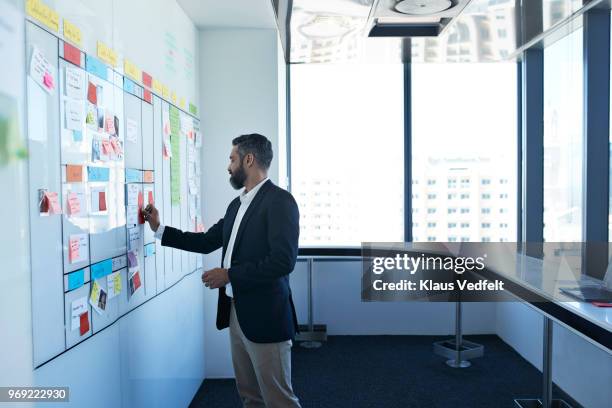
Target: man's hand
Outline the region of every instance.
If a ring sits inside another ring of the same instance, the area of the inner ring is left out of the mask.
[[[146,208],[142,211],[144,219],[149,223],[151,229],[155,232],[156,232],[159,227],[160,223],[159,217],[159,213],[155,206],[151,204],[150,204],[145,207]]]
[[[211,288],[209,289],[214,289],[222,287],[229,283],[228,270],[223,268],[216,268],[211,270],[207,271],[202,274],[202,281],[205,285],[205,286]]]

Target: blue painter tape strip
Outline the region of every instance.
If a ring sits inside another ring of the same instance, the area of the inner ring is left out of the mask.
[[[84,269],[83,269],[73,272],[68,275],[68,286],[67,290],[70,291],[76,289],[80,287],[84,284]]]
[[[86,70],[102,79],[107,80],[108,78],[108,67],[100,60],[92,56],[86,54]]]
[[[109,168],[88,166],[88,182],[108,182],[110,174]]]
[[[112,258],[104,261],[91,265],[91,277],[92,281],[106,276],[112,273]]]

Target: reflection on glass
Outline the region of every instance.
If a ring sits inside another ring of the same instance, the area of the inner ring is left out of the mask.
[[[403,213],[403,66],[378,64],[366,65],[291,65],[291,155],[292,192],[298,203],[300,211],[300,244],[314,246],[358,246],[363,241],[403,241],[404,218]]]
[[[516,144],[517,140],[516,65],[511,63],[490,64],[414,64],[412,77],[413,139],[412,171],[413,241],[464,242],[513,242],[516,238]]]
[[[582,30],[578,30],[544,49],[544,241],[570,242],[580,241],[582,237],[582,197],[583,157],[583,95]]]

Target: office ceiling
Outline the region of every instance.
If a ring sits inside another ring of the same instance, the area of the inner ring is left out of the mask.
[[[255,28],[272,29],[277,27],[271,0],[177,0],[179,4],[198,28],[215,27],[240,28]]]
[[[524,49],[548,43],[582,26],[583,13],[591,9],[609,11],[611,0],[270,0],[273,4],[284,49],[286,61],[290,63],[361,62],[395,62],[402,61],[435,63],[460,62],[486,62],[511,61],[520,58]],[[397,10],[409,10],[406,15]],[[427,13],[428,8],[435,11]]]

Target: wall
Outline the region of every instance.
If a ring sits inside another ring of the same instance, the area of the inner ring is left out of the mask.
[[[582,405],[589,408],[603,408],[608,407],[612,398],[612,354],[606,352],[595,346],[559,324],[554,324],[553,331],[553,381]],[[542,367],[542,347],[543,319],[541,314],[525,304],[516,302],[497,303],[497,334],[540,371]]]
[[[175,286],[122,318],[111,326],[34,371],[32,356],[31,293],[27,183],[27,161],[22,161],[0,168],[0,182],[3,187],[0,209],[3,214],[12,214],[4,222],[6,233],[0,239],[0,256],[3,260],[0,278],[0,326],[3,334],[0,339],[0,386],[54,385],[70,387],[71,407],[152,407],[187,406],[204,378],[204,299],[199,274],[190,275]],[[143,69],[149,69],[154,76],[165,74],[156,70],[156,62],[163,58],[150,24],[165,21],[163,29],[177,35],[181,45],[195,56],[193,71],[197,70],[197,36],[195,27],[175,2],[168,0],[120,2],[66,1],[46,2],[64,17],[69,16],[84,29],[87,22],[92,22],[90,35],[98,35],[96,23],[110,26],[116,42],[107,40],[108,45],[122,49]],[[17,50],[12,58],[4,58],[5,45],[0,40],[0,54],[4,62],[0,90],[6,93],[8,86],[21,105],[20,118],[24,142],[25,71],[23,25],[17,31]],[[192,93],[195,101],[199,91],[195,75],[190,78],[177,76],[177,85]],[[85,47],[88,52],[96,52],[91,37],[86,37]],[[24,1],[8,1],[23,12]],[[139,45],[143,38],[152,40],[144,46]],[[112,6],[112,12],[96,8]],[[5,7],[6,0],[0,0],[0,7]]]
[[[278,184],[279,97],[278,58],[278,42],[276,30],[270,29],[217,29],[200,30],[200,100],[203,135],[203,165],[202,184],[205,230],[222,218],[230,201],[239,194],[231,188],[227,170],[232,139],[244,133],[261,133],[272,141],[275,157],[269,175],[272,181]],[[217,304],[217,290],[205,293],[205,344],[206,364],[206,377],[233,377],[229,347],[228,330],[217,331],[215,324]],[[221,266],[221,250],[205,257],[204,270]]]

